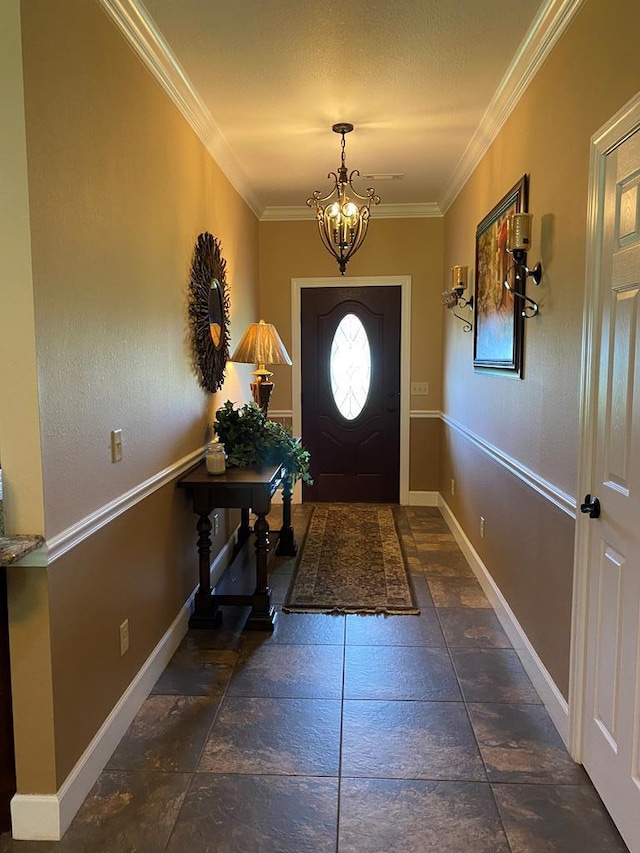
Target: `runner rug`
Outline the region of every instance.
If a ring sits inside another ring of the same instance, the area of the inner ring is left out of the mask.
[[[322,504],[315,505],[296,573],[283,610],[291,612],[305,612],[416,614],[420,612],[416,607],[394,518],[394,507],[381,505]]]

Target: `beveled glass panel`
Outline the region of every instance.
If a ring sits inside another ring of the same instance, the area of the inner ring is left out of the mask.
[[[347,420],[353,420],[358,417],[366,404],[370,389],[371,379],[371,349],[366,331],[360,319],[355,314],[351,313],[344,316],[340,322],[333,337],[329,359],[331,390],[338,411]]]

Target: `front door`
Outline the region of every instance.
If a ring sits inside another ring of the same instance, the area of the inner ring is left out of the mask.
[[[303,485],[303,500],[325,502],[399,502],[401,286],[358,287],[303,288],[301,292],[301,352],[302,434],[304,443],[311,454],[314,485]]]
[[[636,132],[607,154],[601,214],[602,249],[599,263],[601,338],[594,368],[598,370],[597,401],[591,493],[601,503],[601,515],[589,519],[587,642],[583,742],[583,763],[630,849],[640,851],[640,381],[640,130]]]

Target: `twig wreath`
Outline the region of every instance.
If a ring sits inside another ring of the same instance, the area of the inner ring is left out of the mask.
[[[191,328],[193,353],[200,385],[212,393],[220,389],[224,383],[226,363],[229,357],[229,299],[228,288],[225,277],[226,262],[221,255],[219,241],[208,232],[198,235],[191,267],[188,310]]]

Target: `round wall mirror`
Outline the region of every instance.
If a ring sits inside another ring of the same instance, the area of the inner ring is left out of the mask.
[[[224,383],[226,363],[229,357],[229,298],[225,275],[226,263],[221,254],[219,241],[208,232],[198,236],[192,261],[189,288],[189,302],[188,309],[191,331],[194,364],[201,386],[212,392],[219,390]]]

